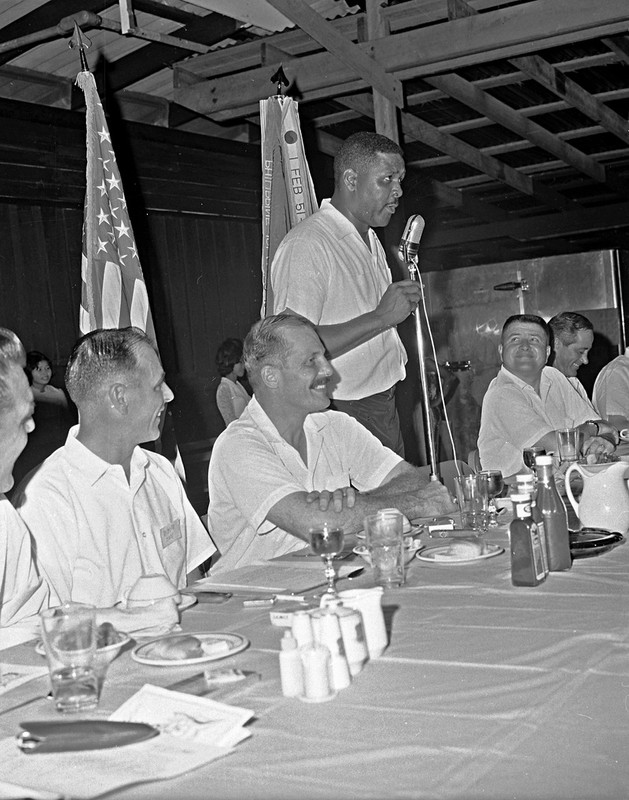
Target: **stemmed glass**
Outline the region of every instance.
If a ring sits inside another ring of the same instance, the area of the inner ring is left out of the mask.
[[[496,519],[497,513],[497,509],[495,503],[494,498],[500,495],[504,487],[504,481],[501,471],[497,470],[483,470],[480,474],[485,476],[487,484],[487,491],[489,499],[489,513],[490,517],[488,527],[499,527]]]
[[[338,555],[343,549],[344,537],[343,529],[325,524],[323,526],[310,529],[309,534],[309,538],[311,549],[315,554],[320,555],[325,565],[325,575],[328,585],[324,595],[329,598],[333,598],[337,597],[335,588],[336,572],[333,562],[334,557]]]

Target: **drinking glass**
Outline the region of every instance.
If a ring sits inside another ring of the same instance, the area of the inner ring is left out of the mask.
[[[325,575],[328,585],[324,595],[328,598],[336,598],[335,582],[336,578],[336,571],[333,562],[334,557],[340,553],[343,549],[344,537],[343,529],[325,524],[320,527],[309,529],[309,536],[310,545],[313,552],[321,557],[325,565]]]
[[[376,513],[365,517],[364,523],[367,545],[370,554],[376,582],[385,587],[403,586],[405,580],[404,571],[403,516],[398,509],[381,509]]]
[[[98,680],[94,668],[94,662],[97,640],[97,631],[94,608],[89,606],[76,603],[66,603],[58,607],[46,609],[40,614],[42,634],[49,668],[53,695],[57,710],[63,712],[75,712],[95,708],[99,701]]]
[[[462,529],[470,529],[483,532],[487,529],[489,497],[488,499],[486,478],[481,474],[455,476],[455,485],[457,500],[459,507]]]
[[[503,476],[500,470],[483,470],[480,474],[486,477],[487,485],[487,492],[489,500],[489,518],[488,527],[499,527],[496,519],[497,509],[494,501],[500,494],[504,487],[504,483]]]

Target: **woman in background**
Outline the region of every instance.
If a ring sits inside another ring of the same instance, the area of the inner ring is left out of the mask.
[[[50,381],[52,377],[52,364],[49,358],[39,351],[30,351],[26,357],[26,365],[25,370],[32,386],[33,396],[36,403],[50,403],[68,409],[68,404],[67,397],[62,389],[50,385]]]
[[[226,426],[239,417],[242,413],[250,400],[250,396],[240,381],[245,375],[245,368],[242,362],[243,346],[241,339],[227,338],[220,346],[217,351],[215,360],[221,380],[216,393],[216,402]]]
[[[75,407],[70,404],[65,391],[50,384],[53,373],[51,360],[41,351],[31,351],[27,353],[25,371],[32,389],[35,406],[33,417],[35,428],[29,436],[27,445],[15,463],[13,474],[15,480],[14,487],[34,468],[65,442],[69,428],[75,421]]]

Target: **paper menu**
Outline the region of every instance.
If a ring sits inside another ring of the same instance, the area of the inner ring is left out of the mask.
[[[114,712],[108,719],[115,721],[141,722],[156,726],[163,734],[201,743],[230,748],[252,734],[242,727],[254,716],[252,711],[213,700],[173,691],[146,683],[142,688]]]

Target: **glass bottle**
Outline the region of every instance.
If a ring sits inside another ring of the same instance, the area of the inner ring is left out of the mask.
[[[537,477],[529,472],[515,475],[516,489],[516,493],[520,495],[528,495],[530,498],[531,512],[531,516],[538,527],[538,532],[542,545],[544,566],[547,573],[549,570],[548,564],[549,560],[548,546],[545,529],[544,518],[537,503]]]
[[[545,562],[542,543],[539,536],[538,527],[531,516],[530,498],[528,494],[524,495],[516,494],[509,496],[514,505],[515,517],[510,525],[511,573],[513,586],[537,586],[546,579],[548,572]]]
[[[566,507],[556,487],[552,471],[553,467],[553,456],[545,455],[536,457],[536,466],[538,483],[537,488],[537,505],[543,517],[548,557],[548,566],[550,571],[563,571],[571,568],[572,563]]]

